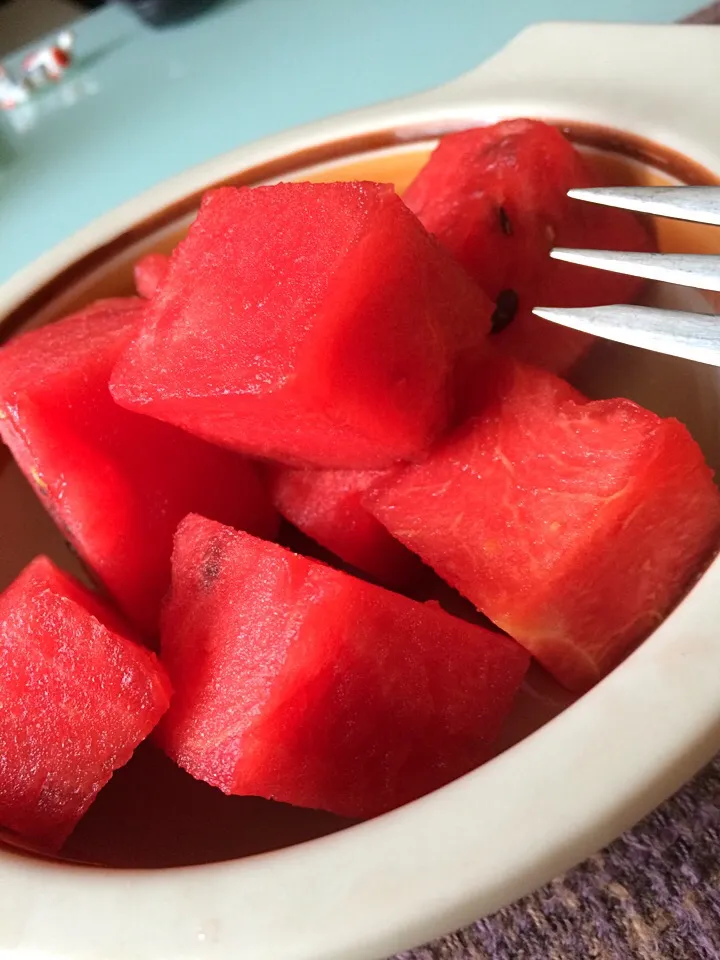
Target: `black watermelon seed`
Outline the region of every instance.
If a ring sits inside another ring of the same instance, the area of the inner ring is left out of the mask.
[[[502,232],[507,236],[511,236],[513,233],[512,223],[504,207],[501,205],[498,209],[498,215]]]
[[[497,298],[495,308],[491,318],[491,334],[496,334],[507,328],[514,318],[517,312],[519,300],[518,295],[513,289],[507,289],[500,292]]]
[[[200,581],[204,588],[210,590],[220,574],[225,550],[224,538],[216,536],[209,543],[200,566]]]

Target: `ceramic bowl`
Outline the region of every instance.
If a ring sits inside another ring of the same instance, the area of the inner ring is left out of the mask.
[[[654,634],[602,683],[574,704],[538,672],[524,688],[497,756],[480,769],[414,803],[368,823],[352,825],[328,816],[249,798],[228,798],[188,777],[147,746],[112,780],[67,845],[65,860],[51,860],[21,849],[6,837],[0,848],[0,953],[5,957],[145,960],[210,957],[237,960],[376,960],[469,922],[530,890],[614,838],[689,778],[720,747],[720,559]],[[254,183],[286,179],[390,179],[402,191],[441,133],[510,116],[537,116],[560,124],[616,182],[714,183],[720,175],[720,132],[714,102],[720,79],[720,32],[714,28],[547,25],[530,28],[487,64],[446,86],[413,98],[334,118],[237,150],[164,183],[73,236],[0,288],[1,335],[51,320],[96,296],[129,292],[132,262],[144,251],[169,249],[188,226],[204,189],[220,183]],[[574,377],[593,396],[626,395],[687,423],[713,465],[720,466],[720,381],[716,369],[600,342]],[[6,454],[0,460],[0,588],[5,585],[41,549],[72,568],[72,557]],[[720,251],[717,229],[658,222],[660,244],[665,250]],[[656,302],[710,309],[698,292],[667,289],[651,293]]]

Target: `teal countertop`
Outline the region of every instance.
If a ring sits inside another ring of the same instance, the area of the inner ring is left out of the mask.
[[[700,6],[696,0],[446,0],[226,0],[189,24],[154,31],[122,5],[111,4],[80,20],[75,27],[77,64],[62,84],[10,113],[0,113],[0,282],[93,218],[166,177],[228,149],[286,127],[351,108],[417,91],[446,81],[480,63],[531,21],[560,19],[650,22],[670,22]]]

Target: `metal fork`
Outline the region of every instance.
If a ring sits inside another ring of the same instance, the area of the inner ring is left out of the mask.
[[[611,340],[713,365],[720,366],[720,316],[629,305],[612,305],[586,308],[537,307],[534,314],[550,321]],[[557,248],[550,253],[556,259],[634,276],[688,286],[708,291],[720,291],[720,256],[709,255],[639,253]],[[720,226],[720,187],[611,187],[570,190],[569,196],[576,199],[653,215]]]

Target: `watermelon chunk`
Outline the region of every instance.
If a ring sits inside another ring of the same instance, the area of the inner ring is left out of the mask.
[[[208,515],[272,538],[279,521],[253,465],[238,455],[212,446],[169,425],[121,409],[114,403],[108,389],[109,375],[118,356],[133,336],[145,308],[144,300],[104,300],[70,317],[18,337],[0,350],[0,433],[43,502],[76,551],[138,629],[149,638],[157,632],[160,602],[169,585],[172,538],[178,523],[189,511],[202,510]]]
[[[389,186],[371,183],[291,183],[255,188],[224,188],[208,192],[188,236],[172,254],[169,273],[160,294],[150,303],[145,326],[117,364],[110,387],[118,404],[157,417],[225,446],[290,464],[345,468],[381,468],[398,459],[419,457],[446,425],[452,410],[454,379],[465,359],[479,349],[489,328],[490,304],[456,263],[426,232]]]
[[[655,248],[650,233],[634,214],[570,200],[566,193],[571,188],[599,185],[576,150],[556,128],[535,120],[516,119],[444,136],[426,164],[406,191],[403,199],[432,233],[451,251],[496,305],[493,317],[494,343],[500,348],[522,360],[559,372],[567,370],[592,342],[591,336],[540,320],[530,312],[536,306],[582,306],[634,302],[644,281],[622,275],[584,269],[548,258],[552,246],[644,251]]]
[[[30,564],[0,598],[0,824],[32,842],[57,851],[114,771],[129,760],[136,746],[146,738],[168,706],[171,688],[164,671],[152,653],[118,632],[118,620],[100,601],[42,556]]]
[[[628,400],[590,401],[550,373],[508,360],[496,366],[493,377],[487,374],[476,399],[478,413],[433,451],[425,464],[400,468],[366,497],[373,512],[387,528],[500,627],[520,642],[565,686],[581,692],[603,676],[668,613],[716,547],[720,533],[720,496],[699,448],[681,422],[661,418]]]
[[[399,589],[405,588],[418,578],[424,567],[420,560],[389,534],[387,530],[366,508],[362,502],[363,493],[383,476],[383,471],[316,470],[281,467],[272,473],[273,502],[281,514],[304,533],[347,563],[382,584]]]
[[[176,690],[171,708],[156,734],[165,751],[188,772],[230,794],[255,795],[353,817],[370,817],[409,801],[461,775],[486,758],[528,666],[528,656],[514,641],[449,616],[436,606],[420,604],[272,544],[193,515],[179,525],[173,559],[173,584],[163,618],[162,655]]]
[[[165,279],[169,269],[169,256],[159,253],[150,253],[141,258],[134,266],[134,276],[137,293],[142,297],[148,299],[152,298]]]

